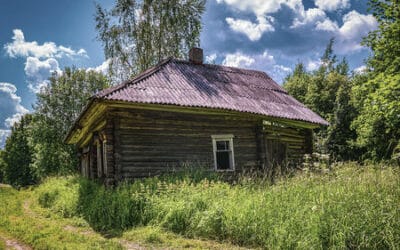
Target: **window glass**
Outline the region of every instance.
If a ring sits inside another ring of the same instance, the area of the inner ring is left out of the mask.
[[[229,150],[229,141],[226,140],[226,141],[219,140],[221,141],[216,141],[217,149],[218,150]]]

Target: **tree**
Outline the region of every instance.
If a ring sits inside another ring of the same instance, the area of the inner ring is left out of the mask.
[[[373,15],[377,20],[379,25],[377,30],[370,32],[367,37],[364,37],[363,44],[371,48],[373,55],[368,59],[367,64],[373,71],[376,74],[383,72],[390,74],[399,74],[400,70],[400,4],[398,0],[370,0],[369,5]]]
[[[27,114],[22,117],[20,122],[14,124],[12,128],[11,135],[7,138],[3,154],[2,155],[4,167],[4,178],[6,182],[16,187],[19,187],[29,185],[35,183],[35,179],[30,167],[32,160],[32,150],[29,145],[30,127],[32,120],[32,116],[29,114]]]
[[[365,38],[363,43],[371,48],[373,55],[368,59],[367,63],[369,70],[364,83],[353,86],[353,91],[359,98],[356,104],[360,111],[359,115],[352,125],[357,133],[357,145],[365,150],[364,158],[369,158],[378,161],[397,157],[398,151],[400,147],[400,134],[399,130],[400,124],[400,46],[400,3],[396,0],[370,0],[369,4],[373,15],[377,20],[379,25],[377,30],[373,31]]]
[[[336,79],[340,81],[338,92],[337,92],[330,124],[328,128],[326,144],[328,150],[335,159],[340,160],[353,160],[358,158],[358,154],[356,154],[356,148],[354,147],[352,142],[356,139],[356,135],[355,131],[351,128],[351,124],[357,115],[357,111],[352,102],[351,97],[351,82],[344,76],[339,74]]]
[[[97,11],[95,16],[96,26],[98,33],[98,38],[103,44],[105,57],[110,60],[110,74],[114,80],[125,80],[157,63],[163,59],[170,56],[181,58],[185,56],[190,48],[199,45],[199,39],[201,28],[201,16],[205,9],[205,0],[177,0],[161,1],[145,0],[141,1],[129,0],[117,0],[115,5],[110,11],[103,9],[98,3],[96,6]]]
[[[366,85],[370,85],[374,86],[369,88],[374,90],[368,94],[361,105],[360,115],[357,118],[352,125],[356,129],[358,137],[357,140],[357,145],[366,149],[366,153],[363,157],[375,160],[384,160],[390,159],[393,155],[394,151],[399,144],[400,136],[400,74],[390,75],[382,73],[365,83]]]
[[[351,127],[351,123],[354,119],[357,113],[355,108],[351,100],[351,81],[348,75],[349,67],[346,59],[344,58],[337,64],[337,58],[333,51],[334,39],[332,38],[327,45],[321,60],[321,66],[315,71],[310,73],[306,71],[301,63],[297,64],[293,73],[286,78],[284,85],[285,89],[298,100],[330,122],[329,128],[323,127],[317,130],[316,136],[318,141],[317,150],[330,153],[335,159],[344,160],[354,159],[357,155],[352,153],[354,148],[353,141],[355,138],[355,132]]]
[[[74,146],[64,144],[63,141],[68,131],[86,104],[88,99],[98,91],[108,87],[108,79],[100,73],[72,68],[65,68],[63,74],[59,75],[54,74],[50,79],[50,84],[41,91],[37,96],[37,102],[35,106],[35,113],[33,119],[31,144],[34,151],[33,158],[32,169],[38,178],[51,174],[69,173],[74,170],[77,164],[76,153]]]
[[[283,86],[292,96],[301,102],[304,103],[305,101],[308,89],[309,82],[311,81],[311,76],[305,69],[303,63],[298,63],[295,67],[293,74],[289,74],[285,79]]]
[[[0,183],[4,182],[5,180],[5,174],[6,164],[4,160],[5,155],[5,151],[0,149]]]

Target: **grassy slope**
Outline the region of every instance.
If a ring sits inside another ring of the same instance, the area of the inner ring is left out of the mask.
[[[112,191],[106,190],[94,184],[74,177],[64,178],[52,178],[33,190],[17,191],[10,188],[0,188],[0,200],[5,202],[0,205],[0,230],[6,231],[13,236],[39,249],[65,247],[69,249],[103,248],[116,249],[129,246],[134,247],[187,248],[228,249],[236,246],[214,242],[229,242],[243,246],[275,249],[280,248],[322,249],[327,248],[363,248],[374,249],[381,248],[400,249],[400,176],[399,169],[376,167],[360,167],[353,165],[348,165],[331,173],[322,175],[305,174],[289,179],[285,179],[272,186],[250,178],[232,186],[224,183],[211,181],[192,182],[187,177],[185,181],[150,179],[143,182],[124,186]],[[112,238],[105,238],[103,234],[111,234]]]
[[[59,213],[55,213],[50,209],[42,208],[38,203],[38,194],[36,190],[30,189],[18,191],[8,186],[0,186],[0,235],[8,239],[12,237],[17,239],[31,246],[35,249],[124,249],[158,249],[156,248],[164,249],[168,248],[173,249],[178,249],[182,248],[191,249],[239,249],[239,247],[226,243],[226,244],[210,241],[192,239],[188,239],[152,226],[138,227],[125,232],[117,237],[111,237],[94,231],[85,220],[79,217],[66,218]],[[0,240],[0,249],[5,249],[5,243]],[[56,180],[65,184],[69,178]]]

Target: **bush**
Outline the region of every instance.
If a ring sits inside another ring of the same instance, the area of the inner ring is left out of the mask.
[[[77,207],[78,205],[78,188],[80,184],[78,177],[69,176],[71,177],[54,177],[46,179],[35,191],[37,195],[39,204],[44,208],[48,208],[52,211],[57,213],[64,217],[72,217],[78,215]]]

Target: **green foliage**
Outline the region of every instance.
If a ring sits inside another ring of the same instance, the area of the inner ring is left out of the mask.
[[[71,145],[66,145],[63,141],[68,131],[86,104],[89,97],[108,86],[108,79],[101,74],[93,71],[87,72],[85,69],[65,68],[63,75],[54,75],[49,79],[50,83],[41,92],[37,94],[37,102],[35,106],[35,110],[32,127],[32,132],[30,142],[33,152],[33,157],[32,168],[36,176],[40,178],[50,175],[67,173],[71,173],[77,165],[77,161],[75,147]]]
[[[384,73],[381,73],[366,83],[366,85],[373,85],[372,89],[376,89],[375,91],[371,91],[366,97],[361,108],[360,114],[354,122],[353,125],[357,130],[358,135],[357,140],[358,145],[367,149],[367,153],[366,157],[377,160],[382,159],[389,159],[393,156],[394,151],[400,140],[400,98],[400,76],[399,74],[391,76]]]
[[[293,74],[289,74],[285,79],[285,82],[283,83],[283,87],[294,97],[298,100],[303,103],[305,103],[306,97],[308,90],[308,86],[311,80],[311,76],[306,70],[304,67],[303,63],[298,63],[295,67]]]
[[[370,47],[374,54],[368,60],[369,71],[365,76],[363,82],[359,81],[354,86],[353,91],[355,96],[356,104],[359,109],[359,115],[352,125],[357,133],[356,145],[364,150],[364,159],[371,159],[376,161],[393,159],[396,163],[398,158],[398,152],[397,148],[400,142],[399,120],[400,104],[400,65],[400,5],[398,1],[385,1],[371,0],[369,4],[373,14],[379,24],[378,30],[369,33],[369,34],[364,40],[364,44]]]
[[[125,183],[113,190],[107,190],[102,186],[86,180],[79,182],[79,197],[76,197],[80,213],[98,230],[113,231],[125,230],[133,226],[148,225],[190,237],[197,237],[230,242],[241,245],[267,248],[299,248],[304,249],[327,248],[354,248],[381,249],[396,248],[400,242],[400,229],[397,225],[400,218],[400,176],[399,169],[379,166],[367,166],[363,167],[352,164],[334,168],[333,172],[323,175],[303,174],[290,179],[283,179],[273,185],[253,179],[255,185],[247,180],[234,185],[205,179],[199,182],[185,178],[181,180],[152,178],[136,181],[131,184]],[[164,240],[158,229],[146,236],[146,241],[158,243]],[[71,178],[68,182],[77,183]]]
[[[355,119],[357,112],[352,101],[351,96],[352,79],[348,75],[349,65],[344,57],[340,63],[337,63],[337,58],[333,51],[334,39],[331,39],[326,48],[321,60],[321,66],[315,72],[307,72],[302,63],[297,64],[293,73],[287,77],[283,86],[290,94],[327,120],[330,124],[329,128],[323,127],[317,131],[317,142],[316,151],[324,153],[328,152],[337,160],[351,160],[358,159],[358,148],[354,146],[354,142],[356,135],[354,130],[351,126],[351,122]]]
[[[77,207],[78,195],[79,179],[75,177],[53,177],[45,180],[35,191],[39,203],[43,208],[48,208],[52,211],[57,213],[64,217],[72,217],[78,215]]]
[[[4,151],[0,149],[0,183],[5,182],[5,170],[7,165],[6,164],[4,160],[5,155],[5,151]]]
[[[32,184],[36,181],[32,172],[30,165],[32,161],[32,149],[29,145],[29,139],[31,132],[32,116],[28,114],[22,117],[20,122],[14,124],[12,128],[11,134],[6,141],[5,147],[3,152],[1,153],[2,163],[1,163],[4,175],[5,182],[10,184],[16,187],[26,186]]]
[[[388,74],[399,74],[400,70],[400,4],[398,0],[370,0],[369,5],[373,15],[377,20],[379,25],[377,30],[370,32],[363,42],[363,44],[371,48],[373,52],[373,54],[367,62],[372,71],[375,75],[384,72]]]
[[[190,48],[199,45],[199,40],[201,28],[201,16],[205,9],[205,0],[194,0],[184,1],[180,0],[162,1],[156,1],[146,0],[142,1],[128,0],[117,0],[115,4],[111,10],[105,10],[97,3],[97,11],[95,17],[98,34],[98,39],[102,42],[104,47],[105,57],[110,60],[110,73],[114,80],[125,80],[142,71],[154,65],[164,58],[171,56],[178,58],[185,57]]]

